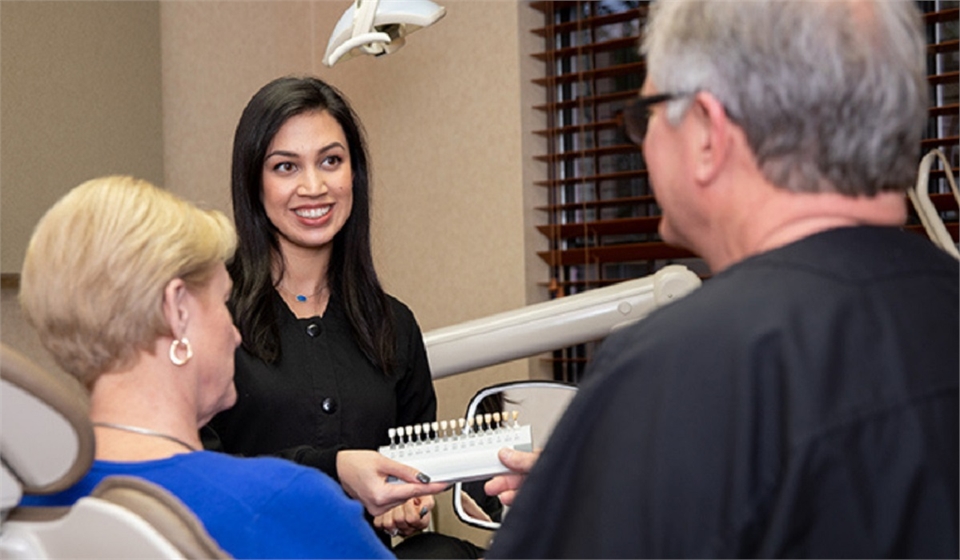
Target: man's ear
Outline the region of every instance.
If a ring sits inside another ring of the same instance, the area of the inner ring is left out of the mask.
[[[179,339],[183,337],[189,320],[189,312],[186,303],[189,294],[185,282],[180,278],[174,278],[165,286],[163,302],[163,312],[174,339]]]
[[[694,177],[699,184],[711,184],[725,167],[731,154],[732,131],[733,123],[727,116],[723,105],[710,92],[697,92],[691,110],[698,123],[696,153]]]

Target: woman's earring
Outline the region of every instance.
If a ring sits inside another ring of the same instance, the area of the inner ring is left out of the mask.
[[[185,364],[192,358],[193,354],[188,338],[184,337],[178,340],[173,340],[171,346],[170,345],[169,357],[172,363],[178,366],[181,366]],[[185,356],[181,358],[178,354],[178,348],[182,345],[184,348]]]

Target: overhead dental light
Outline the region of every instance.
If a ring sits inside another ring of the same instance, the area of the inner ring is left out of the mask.
[[[340,18],[330,38],[323,61],[326,66],[331,67],[338,61],[365,54],[377,56],[393,53],[405,44],[405,36],[421,28],[426,27],[434,23],[445,15],[445,9],[430,0],[355,0]]]

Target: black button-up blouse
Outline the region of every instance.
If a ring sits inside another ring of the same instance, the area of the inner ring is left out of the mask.
[[[323,317],[297,319],[279,295],[273,293],[280,330],[281,356],[276,364],[268,364],[252,356],[241,345],[236,354],[236,384],[239,398],[235,406],[217,415],[208,426],[216,435],[224,452],[245,456],[276,455],[319,469],[336,479],[336,452],[341,449],[374,449],[389,442],[387,434],[390,427],[433,421],[436,417],[436,399],[421,332],[412,312],[397,299],[389,297],[396,325],[398,366],[388,376],[366,359],[354,339],[342,303],[332,296]]]

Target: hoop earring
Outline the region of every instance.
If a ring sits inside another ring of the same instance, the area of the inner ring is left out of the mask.
[[[193,354],[188,338],[184,337],[178,340],[173,340],[171,346],[170,345],[169,357],[172,363],[178,366],[182,366],[188,362],[192,358]],[[177,350],[181,343],[184,347],[185,351],[185,357],[179,358]]]

